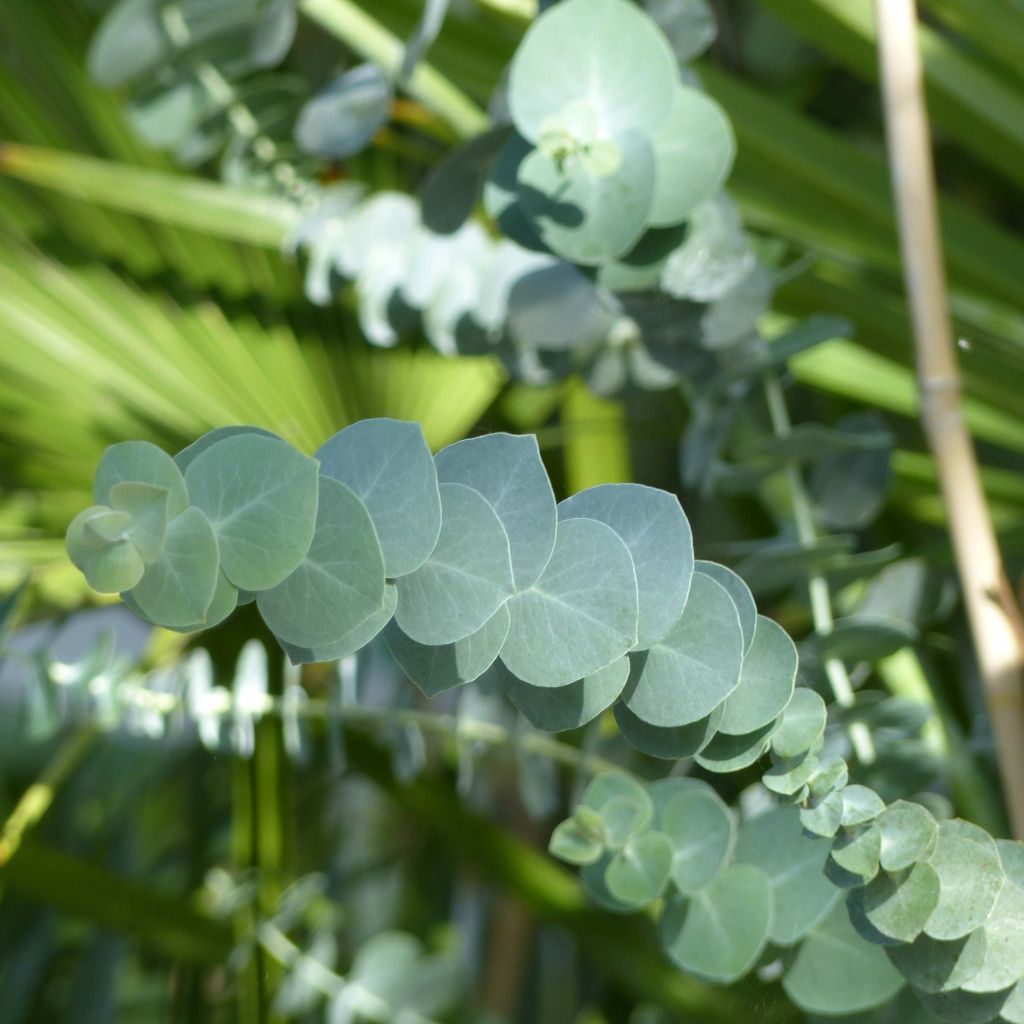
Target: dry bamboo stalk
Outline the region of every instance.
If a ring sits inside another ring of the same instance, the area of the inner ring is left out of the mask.
[[[982,488],[974,448],[962,417],[960,376],[948,303],[938,218],[934,175],[916,29],[917,19],[914,0],[877,0],[875,5],[890,166],[898,216],[906,288],[912,315],[922,422],[938,469],[957,566],[995,740],[997,759],[1013,833],[1020,839],[1024,835],[1024,621],[1007,580]]]

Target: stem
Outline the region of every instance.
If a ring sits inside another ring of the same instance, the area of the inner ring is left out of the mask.
[[[898,218],[906,289],[911,309],[923,426],[935,459],[948,517],[949,528],[995,743],[995,752],[1013,832],[1018,838],[1024,836],[1024,621],[1008,584],[982,487],[972,442],[963,420],[960,397],[961,384],[948,301],[937,213],[936,190],[916,33],[917,21],[914,0],[876,0],[876,17],[891,171]]]
[[[360,1017],[378,1024],[391,1024],[397,1018],[391,1004],[357,982],[348,980],[319,961],[309,956],[272,922],[263,922],[257,930],[257,938],[262,948],[279,964],[297,973],[301,973],[308,984],[326,998],[332,1000],[336,998],[344,991],[352,1006],[357,1009]],[[432,1019],[407,1009],[402,1011],[401,1019],[409,1024],[438,1024]]]
[[[231,833],[232,860],[236,871],[240,874],[250,868],[253,862],[255,845],[255,823],[253,815],[253,784],[250,762],[236,757],[231,763],[231,792],[232,810]],[[254,951],[239,972],[237,982],[237,1007],[239,1024],[262,1024],[262,989],[259,951]],[[241,945],[250,940],[257,926],[257,916],[252,907],[245,903],[234,916],[232,921],[236,945]]]
[[[495,723],[449,714],[409,708],[376,707],[335,702],[319,698],[310,698],[290,711],[308,720],[329,720],[333,717],[352,725],[371,727],[386,725],[398,726],[413,725],[430,734],[451,737],[455,736],[497,747],[520,748],[566,766],[592,775],[604,772],[622,772],[621,765],[536,731],[513,731]],[[183,697],[173,692],[148,690],[143,675],[122,679],[117,686],[121,704],[169,716],[181,710]],[[199,713],[226,719],[233,713],[234,698],[228,689],[218,688],[208,694]],[[284,702],[282,697],[268,694],[246,705],[246,713],[258,719],[268,715],[281,717]],[[60,664],[51,667],[51,676],[57,685],[68,685]],[[235,849],[242,850],[242,839],[250,834],[238,820]]]
[[[381,66],[393,77],[397,75],[403,59],[405,44],[352,0],[300,0],[299,8],[304,14],[365,58]],[[475,102],[434,67],[421,61],[404,86],[409,95],[437,114],[462,138],[469,138],[486,130],[490,124],[488,116]]]
[[[801,543],[808,546],[813,545],[818,538],[810,500],[799,466],[795,461],[788,461],[785,470],[798,537]],[[820,636],[828,636],[834,629],[834,619],[828,582],[822,573],[813,572],[808,575],[808,589],[814,630]],[[769,373],[764,375],[764,390],[773,429],[777,437],[783,438],[789,435],[792,428],[781,385],[777,375]],[[838,658],[827,658],[824,663],[825,673],[837,704],[844,708],[854,704],[854,691],[844,663]],[[861,764],[870,764],[876,757],[870,732],[864,723],[854,722],[849,725],[850,741]]]
[[[77,731],[64,741],[37,781],[27,788],[0,830],[0,868],[7,864],[17,851],[26,835],[38,824],[50,808],[59,791],[85,758],[99,734],[97,729],[90,726]]]

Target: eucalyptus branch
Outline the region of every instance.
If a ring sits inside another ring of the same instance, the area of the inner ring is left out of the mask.
[[[388,1024],[397,1019],[393,1009],[387,1001],[357,982],[337,973],[316,959],[308,955],[272,922],[262,922],[257,928],[256,937],[261,948],[282,965],[294,971],[301,973],[309,985],[328,999],[336,999],[344,992],[346,997],[358,1011],[360,1017],[377,1024]],[[409,1010],[402,1010],[401,1020],[410,1024],[438,1024],[433,1019]]]
[[[409,708],[375,707],[322,698],[307,698],[297,702],[285,695],[261,694],[238,698],[224,687],[217,687],[205,694],[198,706],[191,706],[194,716],[229,721],[239,713],[257,720],[267,716],[325,722],[334,720],[367,728],[414,726],[430,734],[481,743],[492,747],[517,748],[590,775],[623,769],[613,761],[580,749],[546,734],[529,729],[518,731],[490,722],[456,714]],[[154,690],[148,684],[148,675],[134,672],[116,685],[118,703],[143,713],[168,718],[188,710],[188,699],[184,694]],[[55,663],[50,668],[51,677],[59,685],[71,685],[78,678],[73,666]],[[110,681],[103,673],[86,684],[92,694],[106,700]]]
[[[268,136],[260,131],[259,122],[247,104],[240,98],[234,85],[210,61],[204,61],[195,68],[195,77],[212,100],[223,107],[234,130],[243,138],[250,142],[257,159],[270,168],[276,180],[293,198],[302,199],[309,191],[309,184],[298,177],[294,168],[288,161],[278,159],[278,145]],[[161,22],[170,40],[180,51],[185,49],[193,42],[187,21],[178,5],[169,5],[161,10]]]
[[[796,462],[788,461],[785,471],[798,538],[803,545],[811,546],[818,538],[810,501],[800,468]],[[819,636],[828,636],[834,629],[834,619],[828,582],[820,572],[810,572],[808,578],[808,589],[814,629]],[[773,429],[777,437],[783,438],[789,435],[792,428],[781,384],[776,373],[767,373],[764,377],[764,390]],[[844,663],[839,658],[825,658],[824,669],[835,700],[842,707],[850,707],[854,702],[854,691]],[[868,727],[862,722],[852,722],[849,727],[850,741],[858,758],[863,764],[871,763],[875,757],[874,746]]]
[[[923,426],[936,463],[948,517],[949,528],[995,742],[997,760],[1014,834],[1024,837],[1024,621],[1008,583],[982,487],[975,452],[962,416],[960,375],[952,331],[938,221],[934,173],[916,33],[915,0],[876,0],[879,48],[892,178],[898,215],[906,287],[911,308]]]
[[[300,0],[299,8],[304,14],[365,58],[381,66],[392,76],[397,76],[403,60],[405,44],[352,0]],[[420,62],[403,87],[409,94],[443,119],[461,138],[469,138],[489,128],[489,118],[477,104],[438,70],[426,62]]]

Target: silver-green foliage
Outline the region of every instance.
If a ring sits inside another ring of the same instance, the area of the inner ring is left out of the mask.
[[[932,1014],[951,1023],[1019,1020],[1024,992],[1024,846],[990,837],[982,828],[958,819],[937,820],[923,803],[899,800],[888,806],[871,788],[849,783],[845,764],[835,756],[821,757],[826,726],[825,705],[813,691],[798,687],[764,743],[772,762],[762,782],[778,795],[779,806],[746,819],[737,830],[730,811],[704,782],[672,777],[645,787],[623,777],[596,777],[574,816],[555,830],[550,849],[564,860],[587,865],[580,878],[603,906],[611,892],[620,911],[637,910],[662,897],[660,932],[667,954],[686,971],[723,983],[738,979],[774,950],[787,950],[782,984],[791,999],[811,1014],[853,1014],[888,1003],[907,982]],[[630,844],[636,859],[650,849],[650,863],[636,868],[644,877],[660,877],[659,843],[642,843],[641,821],[652,834],[666,836],[674,852],[672,864],[657,892],[643,897],[639,888],[616,892],[607,804],[592,795],[612,790],[633,804]]]
[[[732,721],[775,720],[793,685],[796,651],[781,631],[770,633],[775,643],[747,646],[733,597],[705,572],[695,572],[690,526],[675,496],[634,483],[594,488],[557,505],[535,439],[529,436],[492,435],[459,442],[432,456],[417,424],[382,419],[359,422],[340,431],[309,458],[267,431],[243,427],[217,428],[172,458],[151,444],[129,443],[109,448],[97,472],[94,504],[68,527],[68,553],[98,591],[121,594],[132,611],[156,625],[187,632],[215,626],[250,598],[293,663],[333,660],[355,652],[380,633],[402,670],[429,696],[487,675],[535,725],[553,731],[579,727],[616,703],[634,720],[637,746],[663,756],[678,756],[646,735],[700,730],[693,752],[710,742],[729,698]]]

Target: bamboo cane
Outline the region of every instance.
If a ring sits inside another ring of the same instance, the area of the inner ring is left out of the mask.
[[[937,212],[936,191],[916,32],[917,20],[914,0],[876,0],[875,6],[890,167],[898,217],[906,288],[912,316],[922,423],[937,466],[948,517],[949,528],[996,747],[996,755],[1013,834],[1024,837],[1024,621],[1009,587],[983,492],[972,442],[964,423],[961,407],[961,382],[949,310]]]

